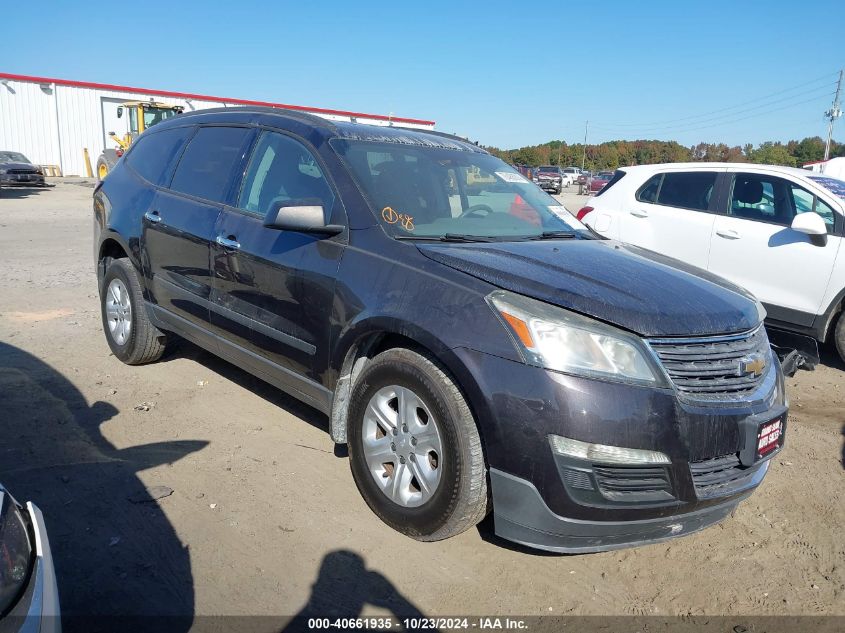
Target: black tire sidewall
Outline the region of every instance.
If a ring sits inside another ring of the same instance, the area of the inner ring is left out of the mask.
[[[109,346],[113,354],[122,361],[126,362],[130,361],[138,333],[138,311],[139,307],[135,299],[137,280],[133,278],[126,272],[122,259],[113,261],[106,271],[100,291],[101,317],[105,335]],[[106,298],[110,283],[115,279],[120,279],[128,291],[131,309],[131,324],[130,335],[123,345],[118,344],[114,339],[108,325],[108,319],[106,313]]]
[[[841,360],[845,361],[845,309],[839,315],[836,326],[834,330],[834,343]]]
[[[425,370],[410,363],[391,359],[366,368],[353,389],[349,415],[349,443],[350,463],[354,479],[363,497],[375,514],[391,527],[410,536],[429,536],[435,533],[447,522],[454,511],[458,501],[463,464],[460,440],[453,418],[456,413],[436,381]],[[398,505],[387,497],[374,481],[363,456],[362,431],[364,413],[372,396],[380,389],[390,385],[397,385],[411,389],[427,406],[438,423],[443,454],[440,459],[443,468],[438,487],[431,499],[421,506],[408,508]]]

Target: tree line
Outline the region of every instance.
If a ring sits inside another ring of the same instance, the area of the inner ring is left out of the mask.
[[[822,160],[824,156],[824,140],[817,136],[785,143],[768,141],[758,145],[730,146],[723,143],[700,143],[689,148],[674,141],[642,140],[630,141],[610,141],[595,145],[587,144],[585,153],[583,144],[568,144],[562,141],[552,141],[542,144],[507,150],[491,147],[484,148],[511,164],[535,166],[542,165],[581,166],[583,158],[587,170],[610,170],[622,166],[646,164],[698,161],[745,162],[802,167],[805,163]],[[832,141],[830,157],[845,156],[845,144]]]

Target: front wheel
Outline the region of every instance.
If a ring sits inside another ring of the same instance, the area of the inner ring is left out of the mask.
[[[480,437],[472,414],[460,390],[440,366],[427,357],[408,349],[396,348],[380,353],[365,367],[353,388],[349,416],[349,447],[351,468],[357,487],[373,512],[393,529],[421,541],[436,541],[456,535],[477,524],[488,513],[487,477]]]
[[[834,341],[839,355],[842,360],[845,361],[845,309],[843,309],[839,316],[834,335]]]

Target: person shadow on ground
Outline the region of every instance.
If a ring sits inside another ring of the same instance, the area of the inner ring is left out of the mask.
[[[390,630],[406,630],[403,620],[407,618],[421,619],[426,617],[414,604],[398,591],[394,585],[380,573],[366,568],[364,559],[357,553],[347,550],[337,550],[329,553],[322,560],[317,579],[312,586],[311,594],[305,606],[296,614],[283,631],[287,633],[297,633],[301,631],[313,631],[315,627],[309,627],[309,620],[315,618],[328,619],[330,623],[336,619],[370,617],[377,619],[388,615],[363,615],[365,604],[388,612],[393,618],[393,625]],[[383,628],[358,629],[361,630],[387,630]]]
[[[194,619],[194,587],[189,553],[157,501],[173,492],[165,486],[148,486],[137,476],[140,471],[175,462],[208,445],[205,441],[171,441],[117,448],[102,434],[102,426],[119,412],[112,404],[100,401],[89,405],[75,385],[53,367],[15,346],[0,341],[0,480],[18,501],[32,501],[44,516],[56,572],[64,632],[159,631],[180,632],[190,630]],[[137,423],[136,419],[123,415],[120,424]]]

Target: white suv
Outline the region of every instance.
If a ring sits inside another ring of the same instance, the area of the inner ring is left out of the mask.
[[[601,235],[656,251],[710,271],[746,288],[759,298],[768,311],[768,326],[810,336],[821,342],[832,338],[841,357],[845,360],[845,317],[842,309],[845,292],[845,181],[799,169],[765,165],[717,163],[656,164],[620,168],[613,179],[577,213],[577,217]]]

